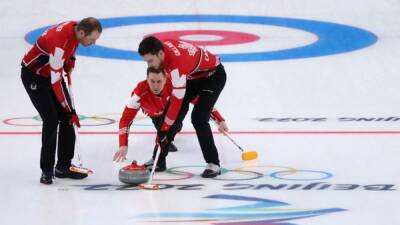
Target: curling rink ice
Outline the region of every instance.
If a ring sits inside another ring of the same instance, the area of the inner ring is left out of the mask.
[[[1,180],[0,185],[0,224],[59,225],[153,225],[174,224],[249,225],[400,225],[399,203],[400,167],[400,65],[400,1],[394,0],[298,0],[259,0],[209,1],[183,0],[49,1],[0,1],[0,104],[0,159]],[[136,53],[140,39],[149,34],[172,36],[201,45],[220,56],[227,72],[227,82],[216,106],[225,118],[233,139],[246,150],[256,150],[259,156],[257,160],[243,162],[239,150],[213,126],[215,142],[219,150],[223,174],[214,179],[206,179],[199,177],[205,164],[188,114],[183,129],[174,140],[179,152],[170,153],[167,159],[168,171],[155,174],[155,181],[162,189],[157,191],[140,190],[136,187],[122,184],[118,179],[118,170],[134,159],[142,163],[150,158],[156,133],[150,120],[140,114],[131,129],[128,161],[121,163],[112,162],[112,156],[118,148],[118,120],[129,95],[137,83],[145,78],[146,65]],[[91,15],[101,20],[104,30],[96,46],[79,49],[76,66],[72,75],[77,111],[81,117],[80,150],[84,165],[94,170],[94,174],[81,181],[57,179],[49,187],[38,183],[41,172],[39,166],[41,122],[24,89],[20,77],[20,62],[26,51],[46,27],[68,20],[78,20]]]

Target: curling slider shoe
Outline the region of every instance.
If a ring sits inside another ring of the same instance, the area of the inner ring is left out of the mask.
[[[87,168],[82,167],[82,165],[78,166],[76,166],[72,164],[71,163],[70,170],[77,173],[87,174],[90,175],[88,174],[92,174],[95,173],[91,170]]]

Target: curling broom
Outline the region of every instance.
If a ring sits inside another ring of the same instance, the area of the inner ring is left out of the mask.
[[[75,143],[75,147],[76,147],[78,161],[79,165],[77,166],[73,164],[71,164],[70,169],[71,171],[79,173],[87,174],[91,174],[95,173],[91,170],[87,168],[83,167],[83,165],[81,161],[80,150],[80,145],[79,134],[78,129],[74,123],[73,125],[76,139]],[[74,97],[72,89],[72,82],[70,77],[70,73],[67,73],[68,91],[69,91],[72,108],[75,109],[74,98]]]
[[[257,151],[252,151],[248,150],[246,151],[239,145],[235,142],[233,138],[229,136],[227,132],[222,131],[222,134],[230,140],[242,153],[242,160],[252,160],[257,159],[258,155]],[[212,116],[211,117],[211,118],[216,125],[218,125],[217,119]]]
[[[141,184],[140,183],[138,187],[141,189],[152,190],[158,190],[160,189],[158,185],[156,184],[152,184],[152,182],[155,171],[159,157],[161,150],[161,148],[157,142],[155,148],[157,148],[156,156],[154,161],[150,176],[150,177],[147,183]]]

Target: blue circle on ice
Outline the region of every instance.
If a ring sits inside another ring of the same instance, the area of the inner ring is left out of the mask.
[[[284,180],[297,181],[313,181],[327,179],[328,179],[334,176],[332,174],[328,172],[312,170],[297,170],[296,169],[295,174],[298,175],[298,173],[305,173],[321,175],[321,177],[311,178],[292,178],[288,177],[293,174],[292,173],[289,169],[288,171],[279,171],[271,173],[270,176],[276,179]]]
[[[315,57],[324,56],[348,52],[364,48],[376,43],[378,38],[373,33],[359,28],[346,25],[328,22],[300,19],[274,17],[252,16],[228,15],[159,15],[155,16],[134,16],[126,17],[106,18],[100,19],[104,29],[116,27],[146,24],[178,23],[193,22],[209,23],[214,22],[249,24],[276,26],[301,30],[312,33],[318,37],[318,40],[308,45],[287,49],[270,51],[266,51],[242,53],[218,54],[224,62],[239,62],[258,61],[281,60]],[[99,45],[96,45],[84,48],[80,46],[77,51],[77,55],[105,58],[128,60],[142,60],[137,51],[118,49]],[[52,26],[41,27],[28,33],[25,38],[29,43],[34,44],[38,37],[47,29]]]

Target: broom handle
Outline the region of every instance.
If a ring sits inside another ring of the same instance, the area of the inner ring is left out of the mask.
[[[156,147],[157,153],[156,151],[156,155],[153,165],[152,170],[150,176],[150,180],[149,178],[148,184],[151,184],[153,179],[154,174],[156,166],[157,166],[158,161],[161,150],[160,149],[159,144],[156,144],[155,149]]]
[[[238,145],[227,133],[223,132],[222,132],[224,136],[225,136],[236,146],[243,152],[244,152],[244,151],[241,146]]]
[[[73,124],[76,140],[75,144],[76,148],[77,155],[79,166],[82,166],[81,158],[80,153],[80,145],[79,132],[77,126],[74,124]],[[75,109],[74,94],[73,95],[72,85],[72,81],[70,75],[70,73],[67,73],[66,78],[67,76],[68,89],[70,97],[71,103],[72,108]]]
[[[75,144],[76,148],[77,158],[78,158],[78,162],[80,165],[78,166],[82,167],[82,164],[80,154],[80,142],[79,133],[78,129],[75,124],[73,124],[76,140]]]
[[[237,147],[243,152],[244,152],[244,151],[241,146],[238,145],[226,132],[222,131],[222,134],[226,137]],[[212,121],[218,126],[218,124],[216,120],[212,115],[211,117]]]

